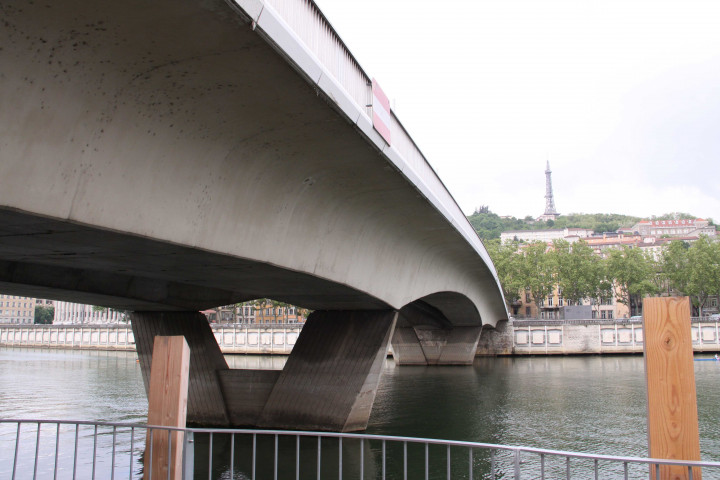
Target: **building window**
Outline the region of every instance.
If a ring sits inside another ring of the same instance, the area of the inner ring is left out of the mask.
[[[591,314],[591,318],[594,319],[598,318],[597,317],[597,312],[594,310],[592,310]]]
[[[603,310],[601,312],[601,319],[606,319],[606,312],[607,311]]]
[[[531,313],[531,309],[530,307],[526,307],[525,309],[525,313],[526,317],[530,317]]]
[[[548,306],[552,307],[553,305],[553,297],[548,297]]]
[[[607,311],[607,317],[608,319],[612,319],[614,318],[613,311]]]
[[[561,307],[563,306],[563,300],[564,299],[560,298],[558,300],[558,306]]]

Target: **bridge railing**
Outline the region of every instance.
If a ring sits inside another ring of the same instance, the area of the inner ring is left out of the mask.
[[[141,478],[143,474],[142,458],[147,454],[151,460],[154,453],[145,451],[145,440],[174,431],[182,431],[181,440],[169,440],[183,442],[182,452],[183,478],[276,478],[314,479],[331,478],[387,479],[457,479],[598,478],[646,478],[648,473],[659,479],[661,469],[674,468],[688,473],[688,478],[698,477],[701,468],[708,478],[718,478],[720,462],[670,460],[623,456],[601,455],[526,447],[471,442],[373,435],[270,430],[177,428],[148,426],[140,424],[49,420],[0,420],[0,478]]]
[[[270,5],[283,21],[294,33],[316,60],[332,78],[336,85],[352,102],[364,118],[357,121],[372,126],[372,91],[371,78],[364,70],[319,8],[312,0],[263,0],[265,5]],[[417,145],[412,139],[392,110],[389,128],[393,144],[389,148],[380,140],[378,146],[385,154],[435,207],[468,241],[488,265],[492,265],[484,246],[459,206]],[[329,88],[328,84],[311,77],[320,89]],[[324,92],[341,105],[334,92]],[[244,0],[236,0],[242,5]]]

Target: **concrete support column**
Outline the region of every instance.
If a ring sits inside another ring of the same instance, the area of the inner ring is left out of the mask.
[[[227,364],[213,334],[206,317],[198,312],[132,312],[131,317],[132,327],[146,391],[148,393],[154,336],[184,336],[190,349],[190,364],[187,413],[187,422],[205,425],[229,426],[230,422],[218,376],[220,372],[228,370]]]
[[[439,327],[427,325],[419,325],[411,327],[401,327],[397,329],[392,340],[394,359],[398,365],[471,365],[474,361],[481,332],[481,326],[473,326]]]
[[[392,338],[392,347],[393,357],[397,365],[427,365],[427,360],[421,346],[414,328],[412,327],[405,327],[397,326]]]
[[[286,364],[270,393],[261,415],[260,427],[340,431],[354,431],[366,428],[391,337],[397,317],[397,311],[316,311],[310,315]]]

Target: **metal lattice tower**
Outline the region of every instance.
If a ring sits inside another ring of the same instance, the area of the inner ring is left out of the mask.
[[[559,215],[556,210],[554,202],[552,187],[551,172],[549,164],[549,161],[547,161],[546,172],[545,170],[546,178],[546,196],[545,194],[546,203],[544,215]]]

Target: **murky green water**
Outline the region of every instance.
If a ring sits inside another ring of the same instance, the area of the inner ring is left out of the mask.
[[[387,363],[366,433],[437,438],[530,446],[615,455],[645,456],[647,452],[645,386],[642,356],[477,358],[473,367],[396,367],[391,359]],[[145,422],[147,405],[140,370],[134,353],[0,348],[0,418],[18,418]],[[695,362],[702,456],[704,460],[720,461],[720,362]],[[93,444],[93,429],[89,427],[77,433],[80,449],[96,448],[102,455],[96,470],[96,478],[110,478],[103,470],[107,463],[112,431],[103,432],[97,446]],[[229,463],[229,438],[214,436],[213,478],[231,478],[225,464]],[[13,453],[9,442],[15,438],[17,432],[0,428],[0,479],[9,478]],[[228,357],[233,368],[282,368],[283,357],[237,357]],[[202,454],[208,450],[208,438],[199,437],[196,442],[196,478],[207,478],[209,467]],[[375,478],[378,462],[377,445],[367,444],[365,478]],[[75,431],[62,431],[60,450],[65,459],[72,457],[75,438]],[[357,467],[359,446],[345,442],[345,468],[349,471]],[[117,431],[118,453],[130,451],[129,436]],[[141,469],[137,460],[134,466],[117,469],[115,478],[128,478],[131,467],[136,475]],[[322,446],[328,461],[337,457],[337,444]],[[136,460],[142,451],[143,434],[132,440]],[[78,478],[89,478],[91,471],[87,465],[78,467]],[[24,445],[34,445],[34,433],[30,432],[22,437]],[[433,475],[444,475],[445,466],[440,465],[429,468]],[[71,478],[71,468],[66,464],[58,478]],[[453,455],[453,465],[467,465],[467,460]],[[258,470],[258,478],[272,478],[272,471]],[[294,478],[293,465],[278,478]],[[315,478],[313,459],[305,468]],[[236,452],[242,451],[244,440],[236,439]],[[411,452],[421,465],[423,452]],[[41,433],[52,441],[55,430]],[[311,450],[317,446],[303,443],[302,450]],[[15,478],[33,478],[31,464],[28,476],[19,475]],[[294,452],[294,440],[284,447]],[[331,464],[325,467],[332,471],[338,466]],[[243,463],[236,454],[235,464]],[[236,472],[234,478],[247,478]]]

